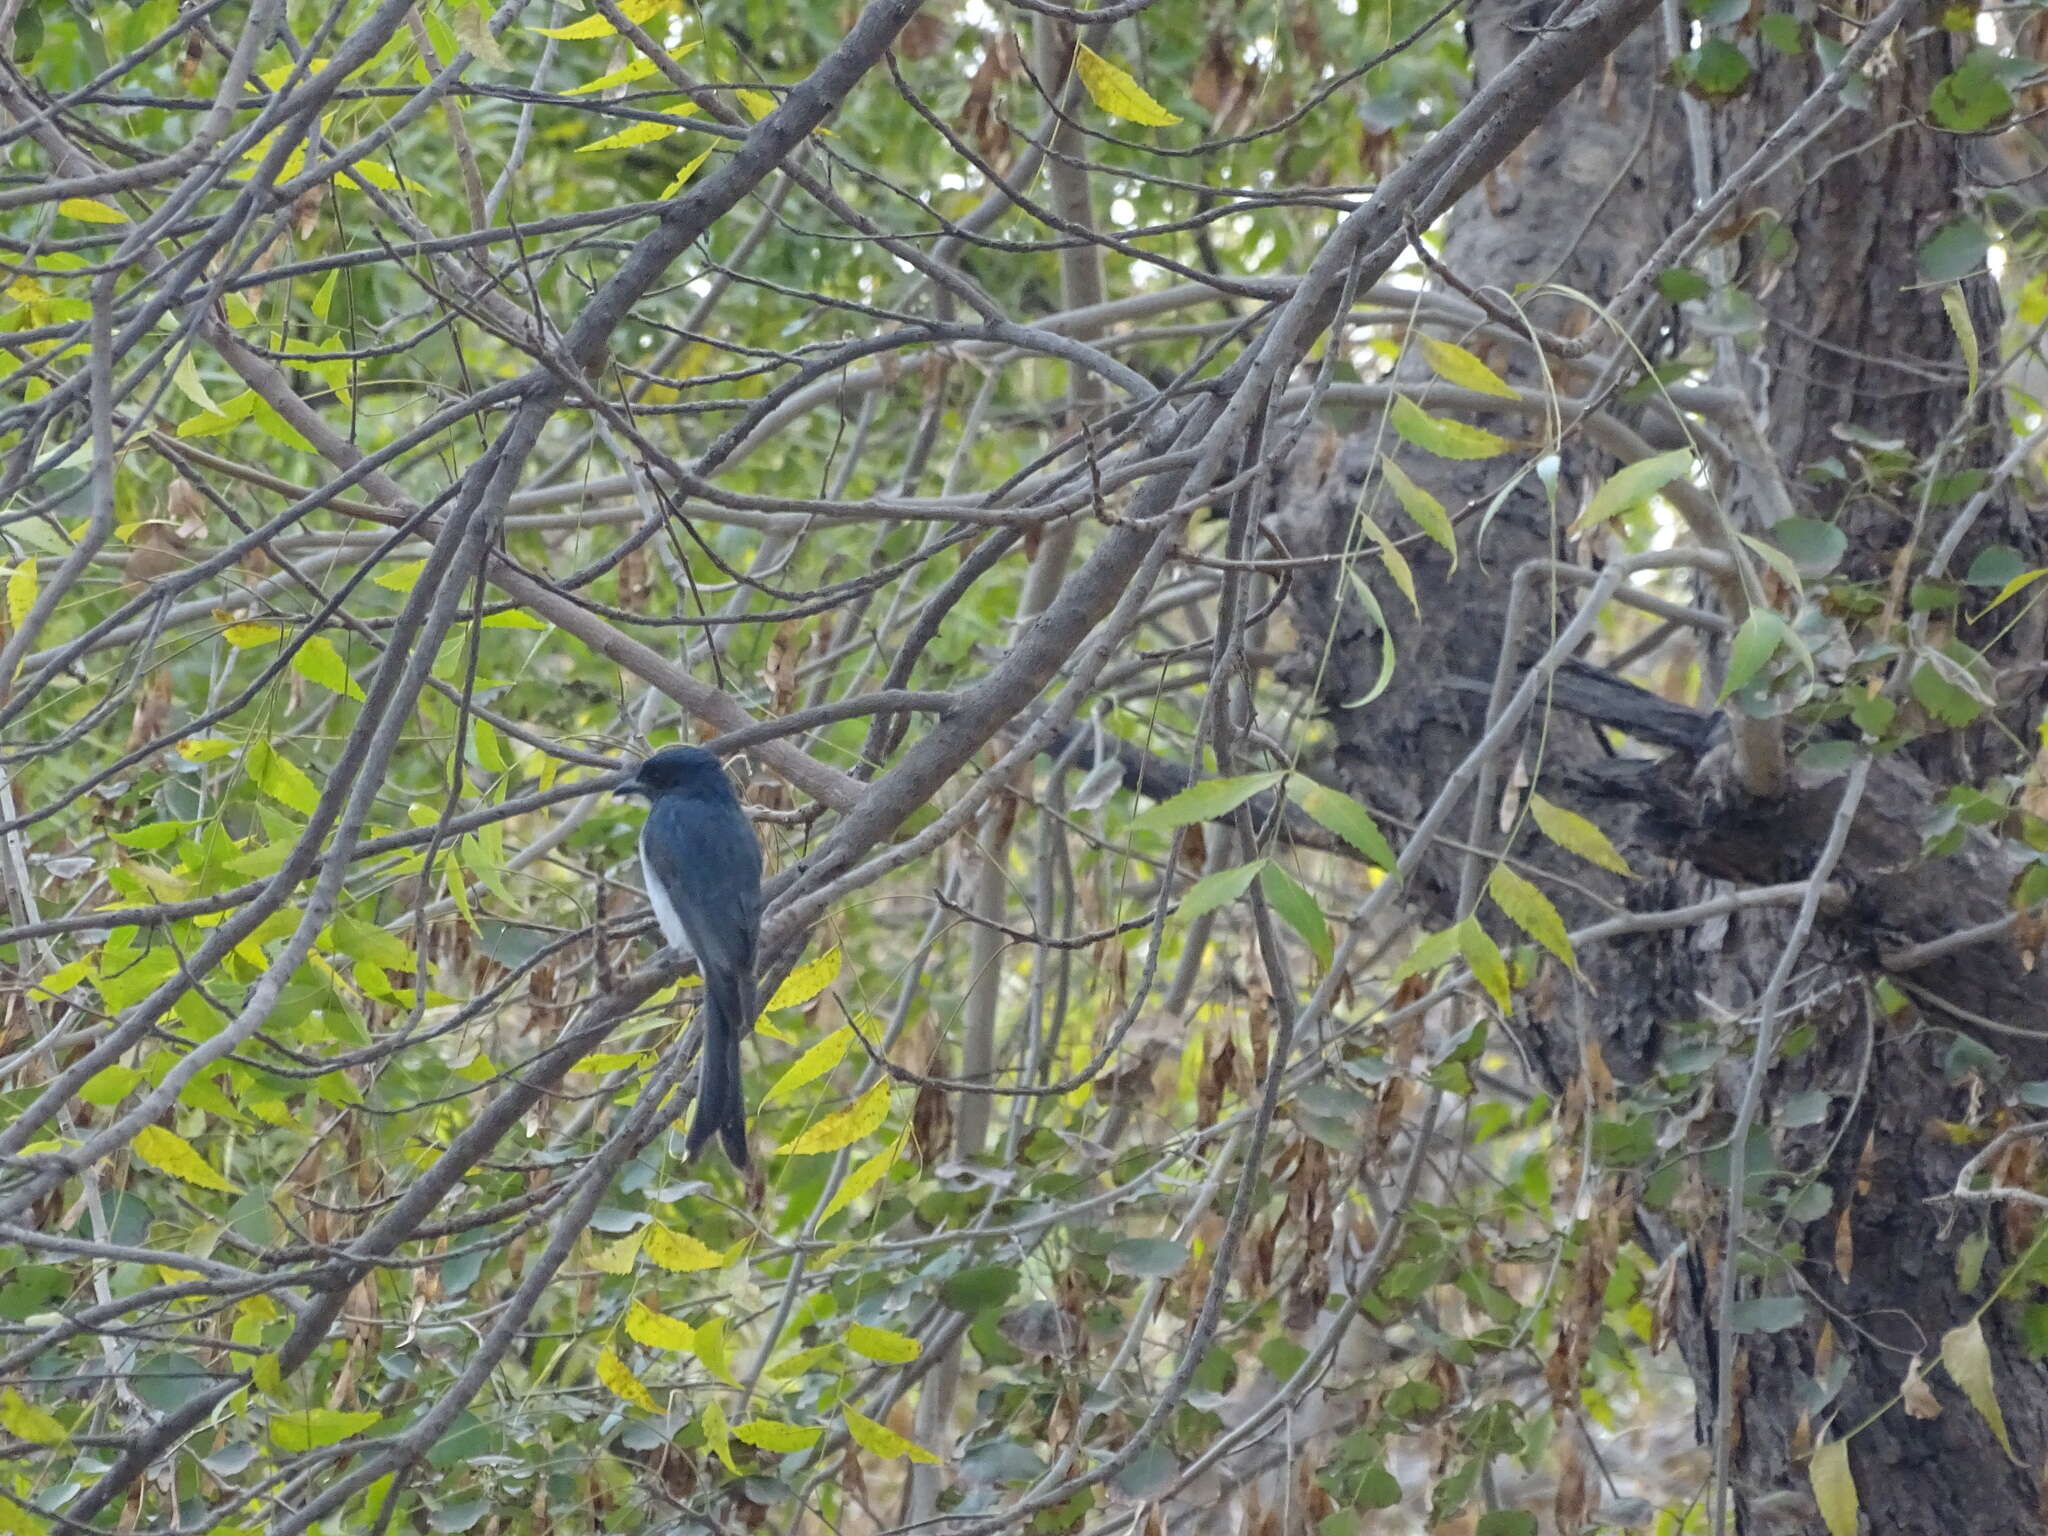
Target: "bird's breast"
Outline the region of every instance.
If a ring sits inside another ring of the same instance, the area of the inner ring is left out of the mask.
[[[639,849],[644,885],[659,928],[667,944],[672,948],[683,951],[691,951],[692,947],[671,897],[647,855],[644,835]]]

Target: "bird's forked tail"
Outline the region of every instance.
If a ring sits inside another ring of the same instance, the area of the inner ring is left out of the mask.
[[[734,1169],[745,1171],[749,1164],[740,1058],[740,1028],[725,1010],[709,999],[702,1012],[703,1038],[699,1062],[699,1081],[694,1114],[686,1139],[686,1156],[693,1160],[714,1136],[719,1138]]]

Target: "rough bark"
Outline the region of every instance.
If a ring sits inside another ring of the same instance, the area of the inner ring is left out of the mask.
[[[1944,1413],[1912,1419],[1896,1403],[1909,1360],[1939,1358],[1942,1334],[1973,1317],[2032,1236],[2027,1222],[1937,1204],[1975,1144],[1949,1129],[1994,1115],[2015,1082],[2048,1075],[2048,1054],[2036,1040],[1972,1026],[1926,1001],[1887,1016],[1872,992],[1886,951],[2004,913],[2013,864],[1987,837],[1932,863],[1919,853],[1927,809],[1943,787],[2011,769],[2009,737],[1989,727],[1934,739],[1874,769],[1831,904],[1808,948],[1789,1018],[1811,1042],[1773,1067],[1750,1169],[1754,1203],[1744,1262],[1775,1248],[1794,1262],[1763,1283],[1808,1297],[1801,1325],[1744,1337],[1737,1358],[1732,1473],[1743,1528],[1762,1530],[1756,1496],[1806,1487],[1805,1458],[1819,1439],[1845,1435],[1869,1530],[1914,1536],[2041,1529],[2037,1474],[2048,1446],[2048,1374],[2022,1348],[2011,1301],[1982,1317],[2015,1459],[1940,1372],[1929,1373]],[[1745,206],[1784,219],[1796,243],[1772,256],[1752,221],[1744,284],[1765,306],[1765,339],[1742,363],[1779,470],[1788,476],[1844,448],[1834,429],[1845,422],[1921,456],[1947,440],[1944,469],[1993,463],[2000,444],[1988,402],[1969,403],[1950,323],[1914,263],[1918,243],[1961,208],[1966,181],[1958,141],[1918,125],[1929,92],[1969,45],[1921,25],[1890,47],[1868,110],[1845,119]],[[1322,569],[1295,582],[1301,670],[1333,729],[1332,773],[1352,792],[1403,819],[1416,816],[1478,737],[1485,695],[1457,682],[1493,675],[1508,579],[1523,561],[1557,555],[1573,481],[1609,467],[1572,445],[1562,459],[1567,494],[1557,519],[1532,478],[1504,499],[1454,574],[1434,554],[1415,563],[1425,611],[1418,622],[1384,580],[1376,584],[1401,662],[1388,691],[1361,708],[1380,671],[1382,634],[1339,577]],[[1686,208],[1692,173],[1659,47],[1644,36],[1566,104],[1459,213],[1444,258],[1464,281],[1510,291],[1548,279],[1595,296],[1613,292]],[[1601,822],[1648,878],[1590,880],[1582,863],[1552,893],[1571,924],[1594,920],[1601,900],[1643,911],[1694,901],[1724,881],[1799,879],[1830,825],[1842,783],[1809,781],[1772,806],[1749,803],[1728,783],[1721,751],[1683,751],[1661,767],[1617,766],[1596,732],[1555,715],[1521,745],[1531,779]],[[1627,1093],[1701,1017],[1738,1018],[1755,1003],[1787,937],[1788,917],[1767,909],[1602,946],[1580,957],[1591,987],[1524,1019],[1539,1070],[1556,1089],[1581,1077],[1590,1042]],[[1694,1380],[1702,1438],[1712,1430],[1720,1350],[1715,1317],[1725,1193],[1701,1173],[1686,1198],[1644,1216],[1647,1236],[1680,1263],[1678,1342]],[[1377,428],[1304,457],[1276,515],[1294,553],[1358,547],[1352,519],[1384,440]],[[1922,992],[2028,1030],[2046,1015],[2041,983],[2008,938],[1940,959],[1909,978]],[[1909,541],[1923,557],[1954,508],[1916,524],[1917,499],[1820,487],[1802,511],[1839,522],[1857,573],[1882,582]],[[1814,88],[1820,65],[1745,44],[1759,70],[1746,93],[1711,110],[1721,175]],[[1488,506],[1513,460],[1451,466],[1403,452],[1400,460],[1453,510]],[[1472,38],[1481,73],[1501,67],[1541,18],[1524,7],[1475,7]],[[1689,1140],[1698,1155],[1726,1138],[1754,1020],[1722,1031],[1731,1064]],[[2043,541],[2018,509],[1994,502],[1950,569],[1959,573],[1981,543],[2009,542],[2038,564]],[[1427,919],[1447,919],[1458,898],[1457,855],[1442,851],[1409,884]],[[1800,1224],[1785,1217],[1783,1194],[1812,1178],[1833,1192],[1829,1214]],[[1772,1113],[1792,1094],[1831,1094],[1821,1123],[1787,1128]],[[1958,1282],[1959,1254],[1977,1232],[1991,1244],[1974,1290]],[[2006,724],[2024,740],[2039,700],[2032,684],[2013,690]],[[2004,640],[2001,662],[2039,661],[2039,632],[2029,624]],[[1969,285],[1980,338],[1997,334],[1988,285]],[[1575,330],[1571,306],[1539,300],[1538,321]],[[1566,861],[1525,838],[1516,853],[1563,870]],[[1997,1068],[1957,1043],[1971,1034],[2005,1059]],[[1519,383],[1535,376],[1503,353],[1488,356]],[[1568,587],[1554,594],[1554,615],[1577,601]]]

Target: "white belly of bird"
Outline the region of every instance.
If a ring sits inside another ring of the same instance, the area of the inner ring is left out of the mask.
[[[694,953],[680,918],[664,887],[647,858],[643,847],[640,853],[644,886],[658,926],[669,947],[687,955]]]

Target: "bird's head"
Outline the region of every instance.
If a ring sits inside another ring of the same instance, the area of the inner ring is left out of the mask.
[[[631,776],[616,786],[614,793],[621,795],[642,795],[650,800],[671,793],[713,793],[731,795],[731,785],[717,757],[704,749],[691,746],[674,746],[655,752],[640,763]]]

